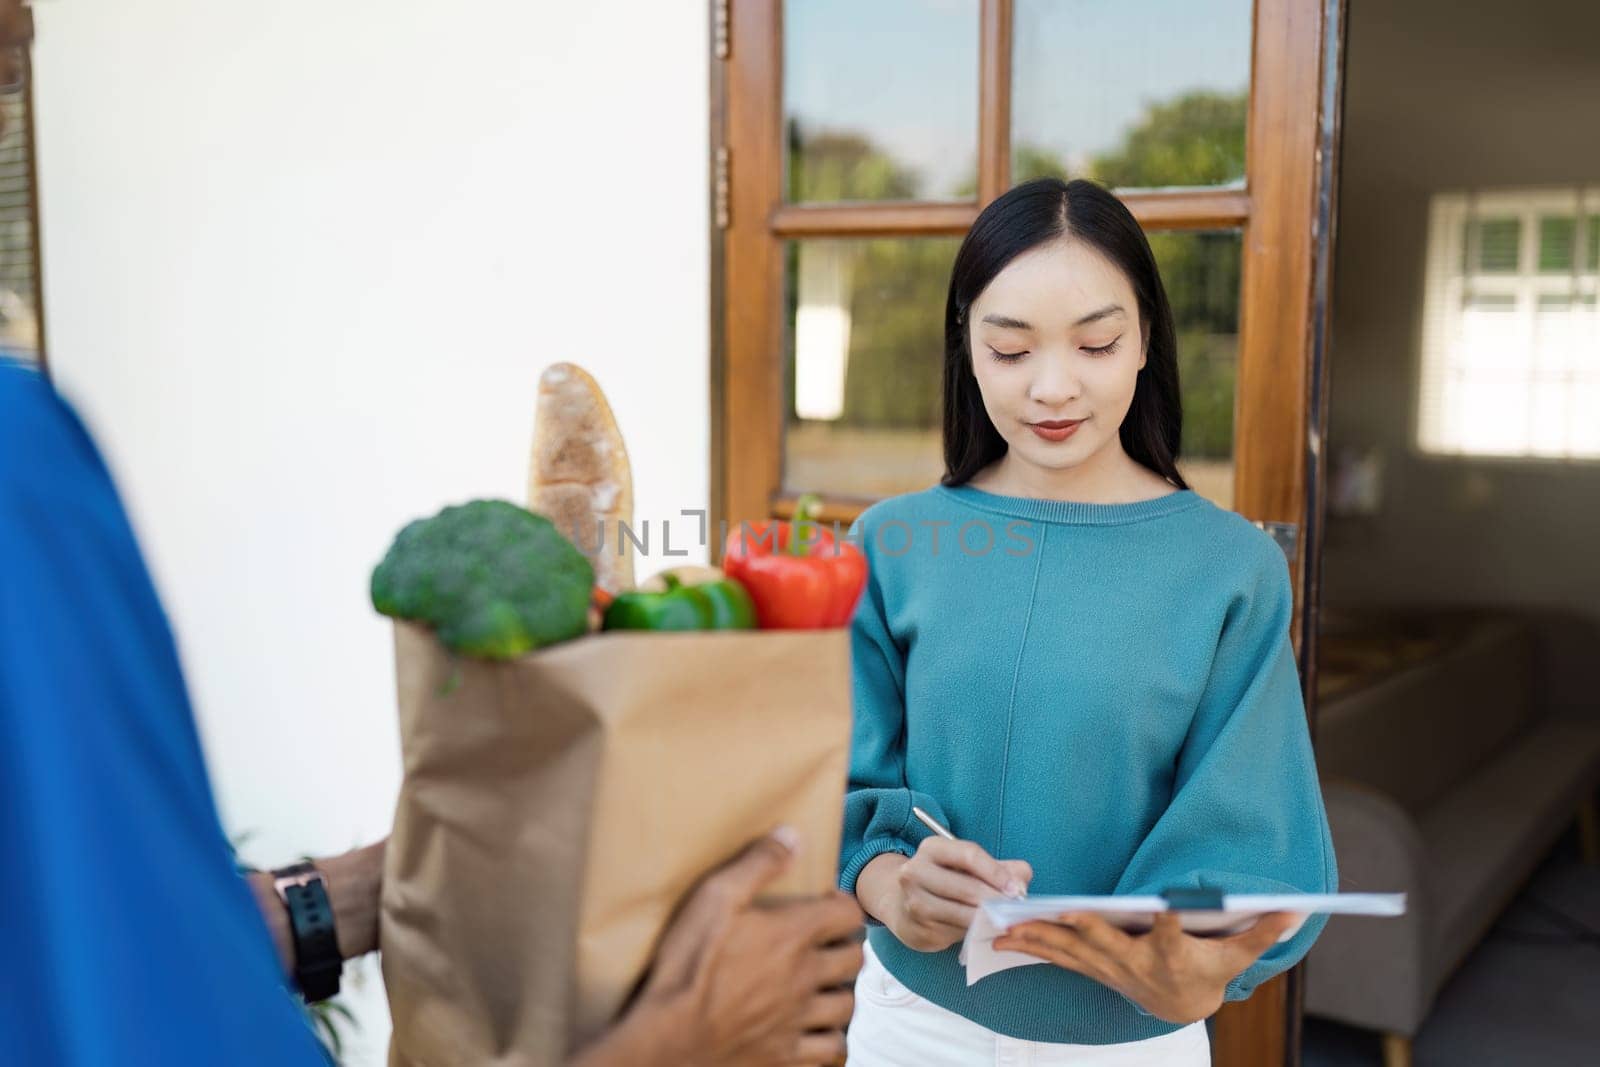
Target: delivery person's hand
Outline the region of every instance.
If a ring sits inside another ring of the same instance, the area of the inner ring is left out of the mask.
[[[858,876],[856,891],[863,908],[887,927],[906,947],[925,952],[940,951],[962,940],[979,904],[995,896],[1022,896],[1032,878],[1032,869],[1024,860],[996,860],[975,842],[927,837],[912,857],[886,852],[872,859]]]
[[[755,897],[790,864],[796,842],[792,832],[780,831],[757,842],[710,876],[693,892],[667,930],[639,1000],[611,1034],[586,1052],[573,1067],[672,1065],[767,1067],[839,1063],[845,1055],[844,1029],[853,1011],[852,983],[862,965],[862,948],[855,938],[863,920],[855,901],[843,894],[773,906],[755,904]]]
[[[993,943],[996,949],[1023,952],[1087,976],[1122,993],[1152,1015],[1169,1022],[1187,1024],[1207,1018],[1222,1006],[1226,985],[1273,946],[1299,915],[1278,911],[1261,916],[1249,929],[1227,937],[1198,937],[1182,932],[1179,916],[1170,911],[1157,914],[1152,931],[1144,934],[1128,934],[1094,913],[1066,913],[1053,922],[1035,922],[1017,925]]]

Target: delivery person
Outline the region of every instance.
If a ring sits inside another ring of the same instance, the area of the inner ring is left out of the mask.
[[[290,1065],[323,1063],[319,1047],[283,985],[290,924],[278,915],[279,951],[234,864],[214,806],[172,634],[109,474],[83,425],[37,370],[0,358],[0,813],[0,854],[6,863],[0,895],[0,943],[7,959],[0,996],[0,1062],[55,1065],[160,1064]],[[756,893],[784,868],[795,841],[779,831],[703,881],[669,929],[641,996],[611,1032],[577,1058],[582,1065],[818,1064],[840,1056],[853,997],[838,988],[858,971],[860,912],[844,895],[772,909],[751,906]],[[328,861],[320,879],[341,958],[376,948],[382,845]],[[255,876],[257,896],[270,917],[282,906],[264,876]]]

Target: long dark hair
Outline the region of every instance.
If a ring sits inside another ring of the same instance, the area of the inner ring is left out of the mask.
[[[1189,488],[1177,469],[1182,416],[1173,315],[1145,234],[1124,204],[1111,193],[1090,181],[1041,178],[1016,186],[989,204],[980,214],[963,240],[954,262],[946,305],[943,413],[944,486],[962,485],[1006,452],[1007,445],[987,415],[972,368],[967,336],[967,314],[971,304],[1013,259],[1031,249],[1067,234],[1087,242],[1114,263],[1129,280],[1137,298],[1143,335],[1147,338],[1146,365],[1139,373],[1132,402],[1119,431],[1123,449],[1133,459],[1181,489]]]

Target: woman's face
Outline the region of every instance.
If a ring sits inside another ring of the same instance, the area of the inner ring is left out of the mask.
[[[1010,450],[1010,456],[1045,475],[1081,466],[1095,456],[1105,463],[1122,454],[1118,430],[1131,405],[1139,372],[1146,360],[1138,306],[1129,280],[1110,260],[1086,242],[1068,237],[1037,247],[1011,261],[969,307],[968,336],[972,367],[987,413]]]

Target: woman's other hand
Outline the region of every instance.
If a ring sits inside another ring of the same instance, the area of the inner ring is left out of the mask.
[[[877,856],[861,871],[857,881],[857,896],[866,911],[889,928],[904,945],[923,952],[940,951],[963,939],[980,902],[998,896],[1024,896],[1034,873],[1029,865],[1021,860],[998,861],[974,842],[927,837],[912,858],[891,852]]]
[[[1227,984],[1279,941],[1279,937],[1302,917],[1294,913],[1274,912],[1261,916],[1251,927],[1235,935],[1223,937],[1198,937],[1182,932],[1179,916],[1170,911],[1157,914],[1152,930],[1145,934],[1128,934],[1093,913],[1066,913],[1054,922],[1021,923],[994,941],[995,949],[1022,952],[1085,975],[1123,994],[1153,1015],[1168,1022],[1188,1024],[1210,1017],[1221,1006]]]

